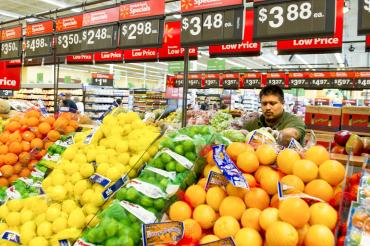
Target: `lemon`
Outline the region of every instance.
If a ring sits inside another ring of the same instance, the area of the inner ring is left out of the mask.
[[[33,200],[33,206],[31,208],[35,215],[38,215],[45,212],[46,211],[48,207],[45,201],[44,200],[40,200],[38,203],[36,199],[34,202]]]
[[[94,215],[96,214],[89,214],[86,218],[86,223],[88,226],[88,227],[92,228],[98,225],[99,224],[99,220],[97,216]]]
[[[95,206],[98,207],[102,205],[103,205],[104,201],[103,197],[101,193],[102,192],[98,192],[94,191],[94,193],[90,195],[90,199],[89,202]]]
[[[9,227],[10,226],[19,226],[21,224],[21,220],[20,213],[16,212],[10,212],[6,218],[5,220]]]
[[[91,162],[96,160],[96,150],[94,149],[90,149],[86,154],[87,162]]]
[[[121,175],[121,174],[118,169],[119,168],[114,167],[110,167],[112,168],[108,169],[106,176],[106,177],[112,181],[115,181],[119,179]]]
[[[106,153],[98,153],[96,156],[96,161],[99,165],[100,164],[108,162],[108,157]]]
[[[83,212],[86,214],[90,215],[94,214],[94,215],[99,211],[99,207],[94,206],[94,204],[90,203],[85,204],[82,208]]]
[[[42,187],[45,191],[46,190],[52,185],[52,180],[50,176],[46,178],[45,178],[42,183]]]
[[[20,238],[22,245],[28,245],[33,238],[37,236],[36,235],[34,231],[34,230],[25,229],[21,229]]]
[[[124,125],[123,128],[122,135],[124,136],[129,134],[132,130],[131,126],[129,125]]]
[[[73,159],[73,162],[76,163],[83,163],[87,162],[87,159],[85,155],[81,153],[79,153],[75,155]]]
[[[61,212],[61,213],[60,217],[63,218],[68,219],[69,215],[69,214],[65,212]],[[73,210],[72,209],[72,211],[73,211]]]
[[[51,191],[47,194],[52,200],[57,201],[61,201],[65,200],[67,193],[66,187],[59,185],[58,186],[52,187]]]
[[[148,151],[149,155],[152,156],[156,155],[156,154],[158,151],[158,147],[154,145],[150,147]]]
[[[66,181],[66,178],[63,171],[63,173],[55,173],[54,175],[54,171],[51,176],[50,174],[50,178],[52,179],[52,184],[55,186],[59,185],[63,185]]]
[[[34,238],[30,241],[29,246],[48,246],[48,241],[43,237],[36,237]]]
[[[21,218],[21,223],[23,224],[27,222],[28,221],[32,220],[33,216],[33,212],[31,210],[27,209],[23,209],[20,214]]]
[[[19,199],[15,199],[17,200],[9,200],[6,204],[10,211],[16,212],[21,210],[23,207],[23,201]]]
[[[93,186],[94,191],[98,193],[102,193],[105,189],[104,187],[99,184],[96,184],[96,182]]]
[[[118,164],[116,167],[118,168],[119,172],[121,175],[122,176],[127,173],[130,169],[131,168],[127,165]]]
[[[55,219],[52,224],[52,231],[55,233],[57,233],[67,228],[67,219],[62,217],[58,217],[60,218]]]
[[[76,184],[77,182],[82,180],[83,178],[79,172],[74,172],[76,173],[73,173],[69,180],[72,184]]]
[[[77,164],[72,162],[68,162],[64,164],[63,170],[64,170],[66,174],[71,175],[72,175],[77,172],[78,172],[79,168],[78,170],[79,166],[77,165],[75,165]]]
[[[5,205],[0,206],[0,217],[1,219],[5,219],[9,212],[9,211],[8,207],[4,204]]]
[[[115,156],[116,155],[116,151],[112,148],[108,148],[110,149],[107,149],[105,155],[109,157],[108,158],[109,160],[111,156]]]
[[[108,171],[110,167],[107,163],[102,163],[100,164],[99,162],[98,168],[97,166],[96,173],[97,173],[103,176],[106,176]]]
[[[37,235],[43,237],[47,238],[51,236],[52,234],[52,226],[50,222],[45,221],[43,222],[38,226],[37,231]]]
[[[24,223],[21,227],[21,231],[31,231],[35,232],[36,228],[36,225],[35,221],[28,221]]]
[[[90,188],[91,186],[90,182],[87,180],[81,180],[77,182],[74,187],[74,194],[75,196],[79,196],[83,194],[86,190]]]
[[[0,223],[0,234],[1,234],[6,230],[8,229],[8,225],[5,223]]]
[[[133,169],[128,173],[129,178],[132,178],[136,177],[136,171],[137,170]]]
[[[134,167],[136,165],[141,165],[139,164],[143,161],[140,160],[141,156],[137,155],[135,155],[131,157],[129,163],[130,167]]]
[[[63,200],[62,207],[62,211],[68,213],[72,212],[76,207],[77,206],[74,200],[65,200],[64,202]]]
[[[59,217],[61,212],[60,209],[53,207],[49,207],[46,212],[46,219],[51,222],[52,222],[57,218]]]
[[[85,224],[86,219],[83,213],[82,209],[78,208],[77,208],[73,210],[69,216],[68,221],[68,227],[83,228]]]
[[[128,165],[130,160],[130,156],[129,153],[122,153],[118,155],[118,158],[119,162],[123,164],[124,165]]]
[[[128,147],[128,142],[123,140],[120,140],[117,144],[115,150],[116,148],[116,151],[120,153],[124,153],[128,152],[129,146]]]
[[[38,226],[42,223],[46,221],[46,217],[45,213],[41,213],[43,214],[38,215],[34,220],[37,226]]]
[[[94,174],[94,167],[93,165],[88,163],[83,163],[85,164],[81,164],[80,169],[80,173],[83,178],[87,178]]]
[[[73,195],[74,189],[74,185],[70,182],[68,182],[64,184],[64,186],[66,189],[68,194],[67,195],[68,197]]]
[[[93,200],[94,198],[94,193],[95,193],[92,189],[89,189],[85,190],[81,197],[81,204],[86,204]]]
[[[75,149],[74,149],[70,147],[71,148],[68,148],[63,152],[62,157],[63,159],[68,160],[73,160],[73,159],[75,155]]]

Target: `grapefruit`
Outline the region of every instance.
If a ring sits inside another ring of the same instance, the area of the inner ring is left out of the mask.
[[[229,196],[235,196],[239,197],[243,199],[245,195],[245,194],[247,191],[247,189],[238,187],[235,187],[233,184],[229,183],[228,183],[226,187],[226,191]]]
[[[310,147],[304,154],[304,158],[313,162],[317,165],[319,166],[325,161],[330,159],[330,155],[328,151],[323,146],[319,145],[317,145]]]
[[[207,159],[206,157],[207,161],[207,164],[213,166],[217,165],[216,164],[213,158],[213,150],[209,151],[207,154]]]
[[[276,194],[271,198],[270,203],[270,207],[278,208],[279,206],[279,198],[278,194]]]
[[[206,197],[206,193],[204,189],[199,185],[193,185],[189,187],[188,187],[185,193],[185,199],[190,203],[193,208],[197,207],[197,206],[205,203]]]
[[[298,229],[297,229],[299,240],[298,245],[304,245],[304,241],[308,231],[310,227],[308,224],[305,224],[304,226]]]
[[[279,220],[279,210],[275,208],[266,208],[266,209],[262,211],[259,217],[259,223],[260,227],[266,231],[269,226],[274,222]]]
[[[309,160],[297,160],[293,165],[293,174],[300,178],[302,181],[306,183],[317,178],[318,174],[318,169],[317,165],[313,162]]]
[[[314,197],[316,197],[328,202],[333,198],[333,189],[330,185],[329,183],[322,179],[315,179],[308,183],[305,188],[305,193]]]
[[[244,177],[248,183],[249,187],[251,188],[256,187],[257,183],[257,182],[254,176],[250,174],[243,174]]]
[[[256,153],[257,156],[260,164],[265,165],[270,165],[274,163],[275,163],[277,156],[275,149],[270,145],[266,144],[262,144],[257,148]]]
[[[345,174],[345,169],[343,165],[339,162],[335,160],[328,160],[326,161],[320,165],[319,170],[319,176],[330,184],[330,185],[335,186],[342,182],[344,178]]]
[[[261,210],[257,208],[249,208],[243,212],[241,219],[241,224],[243,227],[247,227],[252,228],[258,231],[262,230],[261,229],[259,223],[259,219],[261,212]]]
[[[259,162],[257,156],[254,152],[247,151],[242,153],[238,156],[236,164],[237,166],[242,172],[247,173],[251,173],[255,172],[258,168],[259,166]]]
[[[255,175],[254,175],[258,183],[259,182],[260,182],[261,177],[263,173],[263,172],[268,171],[274,170],[268,166],[259,166],[259,167],[255,173]]]
[[[277,164],[279,168],[283,173],[288,174],[292,174],[293,166],[294,162],[301,159],[298,153],[295,151],[291,149],[286,148],[279,153],[277,157]]]
[[[255,229],[249,228],[243,228],[237,232],[234,238],[235,244],[239,246],[262,246],[262,243],[263,241],[259,233]]]
[[[299,238],[298,237],[298,233],[295,228],[291,225],[285,222],[280,221],[276,221],[269,226],[265,234],[266,242],[268,246],[296,246],[298,242]]]
[[[201,227],[195,220],[191,219],[187,219],[183,221],[184,229],[184,237],[192,240],[193,243],[199,241],[202,236],[202,231]]]
[[[200,242],[198,243],[203,244],[214,242],[220,240],[217,236],[210,234],[212,235],[207,235],[201,238]]]
[[[240,226],[238,222],[234,217],[230,216],[223,216],[216,220],[213,228],[214,232],[215,235],[221,239],[229,237],[234,237],[239,230],[240,230]]]
[[[246,208],[246,206],[242,199],[238,197],[234,196],[228,196],[222,201],[219,208],[219,212],[221,216],[231,216],[238,220],[241,218],[243,213]]]
[[[237,142],[233,142],[226,148],[226,152],[229,156],[231,159],[236,160],[241,153],[246,152],[254,152],[254,150],[252,146],[248,144]]]
[[[216,186],[211,188],[207,191],[206,198],[206,202],[210,207],[216,211],[218,211],[221,203],[224,198],[226,197],[226,194],[224,190],[220,187],[218,186]]]
[[[282,220],[289,223],[290,224],[297,228],[299,228],[305,225],[309,221],[310,217],[310,209],[306,202],[299,198],[291,197],[285,200],[284,200],[279,203],[279,215]]]
[[[279,174],[277,172],[273,171],[266,171],[262,173],[260,181],[261,186],[269,195],[273,195],[277,193],[277,185],[280,178]]]
[[[305,246],[333,246],[335,245],[335,241],[334,236],[331,230],[327,227],[323,225],[314,225],[309,228],[304,241]]]
[[[198,223],[202,228],[203,229],[208,229],[212,228],[216,220],[216,214],[214,210],[208,205],[203,204],[196,207],[193,213],[193,219],[198,222]]]
[[[319,224],[327,227],[331,230],[335,228],[338,219],[337,212],[334,208],[329,205],[329,204],[321,202],[322,203],[316,203],[312,205],[311,206],[309,210],[310,212],[310,224],[313,225]]]
[[[270,202],[270,199],[267,193],[263,189],[259,188],[253,188],[246,192],[244,199],[245,203],[248,208],[257,208],[261,210],[262,210],[268,207]]]
[[[303,192],[305,187],[305,186],[302,180],[298,177],[294,175],[286,175],[281,179],[281,183],[282,185],[286,185],[292,187],[291,190],[292,194],[293,193]],[[289,191],[288,192],[289,194]]]
[[[174,221],[183,221],[186,219],[187,219],[191,218],[192,214],[192,211],[190,206],[186,203],[182,201],[177,201],[170,206],[169,213],[169,218]]]

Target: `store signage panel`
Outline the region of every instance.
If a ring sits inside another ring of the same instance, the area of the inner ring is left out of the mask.
[[[6,28],[1,30],[1,35],[0,40],[3,41],[11,40],[16,39],[21,39],[22,37],[22,27],[20,24],[19,26],[15,26],[10,28]]]
[[[202,89],[202,75],[200,74],[189,74],[188,77],[188,88],[191,89]]]
[[[333,35],[335,30],[336,0],[301,0],[297,1],[269,0],[260,0],[254,4],[255,13],[254,20],[254,40],[261,41],[272,41],[305,37],[316,37]]]
[[[131,3],[126,4],[122,4],[120,7],[119,14],[120,20],[127,20],[146,17],[153,16],[163,15],[165,10],[165,1],[163,0],[148,0],[146,1],[138,1]]]
[[[56,21],[56,32],[64,32],[79,29],[82,27],[83,21],[83,15],[74,15],[76,16],[71,16],[59,18]]]
[[[92,76],[92,85],[97,86],[102,86],[113,87],[113,83],[114,79],[113,78],[113,74],[109,74],[93,73]]]
[[[300,72],[292,72],[288,74],[288,80],[289,88],[310,88],[310,80],[309,75],[308,73]]]
[[[28,24],[26,27],[26,36],[29,37],[33,36],[44,35],[48,34],[53,33],[54,29],[54,23],[51,19],[50,21],[38,22],[39,23]]]
[[[113,22],[117,22],[119,19],[119,7],[115,7],[113,8],[103,9],[98,11],[88,12],[83,14],[83,25],[84,27],[88,26],[104,24]]]
[[[93,55],[91,54],[85,54],[81,55],[74,55],[68,56],[66,57],[67,63],[89,63],[89,64],[93,62]]]
[[[213,45],[233,43],[239,43],[243,40],[244,20],[244,9],[242,5],[235,8],[229,9],[222,9],[217,11],[213,10],[208,10],[207,12],[185,13],[182,14],[181,27],[181,43],[184,47],[204,45]]]
[[[218,74],[205,74],[204,85],[204,89],[220,88],[220,75]]]
[[[276,85],[280,87],[285,88],[286,81],[287,77],[285,73],[268,73],[266,77],[266,85]]]
[[[352,72],[332,72],[332,82],[333,88],[340,89],[354,89],[354,75],[356,75]]]
[[[204,10],[214,8],[219,8],[226,7],[234,5],[241,5],[243,4],[243,0],[181,0],[181,11],[182,13],[194,11]]]
[[[118,62],[122,62],[123,60],[124,54],[123,50],[115,50],[117,51],[105,52],[95,52],[94,55],[94,61],[98,63],[101,62],[111,62],[113,61]]]
[[[184,83],[184,76],[182,75],[176,75],[174,81],[174,87],[176,88],[183,87]]]
[[[185,48],[181,47],[181,21],[170,21],[165,23],[162,47],[158,49],[158,56],[159,60],[163,61],[170,60],[183,60],[185,53]],[[189,55],[190,59],[197,59],[198,53],[198,48],[189,48]]]
[[[118,26],[119,25],[113,24],[109,25],[99,26],[84,28],[82,32],[82,36],[81,51],[87,52],[90,51],[98,51],[115,49],[117,48]]]
[[[10,60],[20,58],[22,53],[22,42],[19,38],[18,40],[9,41],[5,41],[0,43],[1,48],[0,55],[0,59],[3,60]]]
[[[261,73],[246,73],[242,75],[242,80],[243,84],[242,88],[245,89],[254,89],[261,88],[262,80],[262,78]]]
[[[21,68],[20,66],[16,67],[8,67],[8,61],[0,61],[0,89],[3,90],[18,90],[20,89],[21,79]]]
[[[13,90],[0,90],[0,97],[13,97],[14,93]]]
[[[157,60],[157,56],[158,50],[155,48],[148,48],[146,49],[136,49],[124,50],[124,58],[125,62],[136,61],[149,61],[147,60],[153,61]]]
[[[224,57],[240,55],[244,56],[251,55],[255,55],[260,53],[260,49],[261,47],[259,42],[253,42],[253,19],[254,13],[253,9],[246,9],[245,19],[244,32],[244,37],[242,43],[236,44],[229,44],[214,46],[209,46],[209,51],[210,57]]]
[[[25,57],[43,57],[52,55],[53,51],[52,47],[53,41],[53,37],[52,35],[48,35],[46,36],[42,36],[26,38],[25,44],[26,42],[25,51]]]
[[[240,83],[240,77],[239,73],[234,73],[232,74],[223,74],[222,77],[222,88],[225,89],[239,89]]]
[[[370,36],[366,36],[366,51],[369,52],[370,50]]]
[[[370,72],[355,72],[355,88],[358,89],[362,90],[363,89],[370,89]]]
[[[56,38],[55,51],[57,55],[62,55],[79,53],[81,52],[82,38],[82,31],[78,30],[79,31],[73,31],[64,33],[56,34]]]
[[[358,33],[361,34],[370,34],[370,1],[368,0],[359,0],[358,9]]]
[[[335,32],[333,36],[327,37],[305,39],[287,40],[277,41],[277,49],[280,54],[299,53],[309,53],[317,51],[323,52],[325,51],[332,52],[336,50],[342,50],[343,34],[343,14],[344,0],[337,0],[336,11],[336,25]]]
[[[332,81],[332,74],[329,72],[311,72],[313,73],[309,73],[310,80],[310,84],[312,89],[318,89],[333,88]]]

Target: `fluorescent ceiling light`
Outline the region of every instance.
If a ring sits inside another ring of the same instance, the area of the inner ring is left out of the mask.
[[[172,16],[177,19],[181,19],[182,16],[180,14],[176,14]]]
[[[139,71],[143,71],[143,69],[136,68],[125,66],[115,65],[115,67],[126,69],[128,70],[124,72],[130,72],[129,70]],[[163,74],[164,74],[163,72],[155,71],[149,71],[150,73]]]
[[[156,67],[147,65],[146,63],[144,64],[132,63],[131,65],[137,66],[144,67],[152,69],[161,70],[162,70],[163,72],[164,68]]]
[[[246,67],[241,64],[233,61],[232,61],[228,59],[227,61],[226,59],[226,62],[232,65],[243,68],[244,67]],[[247,69],[249,69],[248,66]]]
[[[52,5],[56,6],[60,8],[66,8],[72,6],[64,2],[57,0],[39,0],[41,1],[49,4]],[[73,9],[70,11],[77,12],[81,12],[81,10],[79,9]]]
[[[62,70],[73,71],[82,72],[89,73],[89,71],[87,70],[78,69],[63,67],[61,65],[60,69]]]
[[[338,63],[339,64],[343,64],[344,62],[341,54],[339,53],[335,53],[335,57]]]
[[[0,10],[0,15],[6,16],[8,17],[17,18],[22,17],[22,15],[12,12],[3,10]]]
[[[265,67],[261,64],[256,62],[250,58],[241,58],[242,61],[245,62],[253,64],[260,67]]]
[[[296,58],[306,65],[308,66],[306,67],[313,68],[313,66],[312,66],[300,55],[295,55]]]
[[[259,59],[267,63],[271,66],[276,66],[278,68],[283,68],[271,59],[261,56],[260,55]]]

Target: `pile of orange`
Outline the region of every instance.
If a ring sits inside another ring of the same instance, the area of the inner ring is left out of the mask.
[[[73,132],[78,128],[78,123],[73,119],[73,115],[69,113],[65,113],[61,115],[56,119],[52,116],[43,117],[40,112],[40,111],[32,109],[23,114],[20,114],[10,119],[6,125],[4,130],[0,135],[0,170],[1,174],[0,181],[0,186],[8,186],[20,177],[28,177],[33,169],[35,163],[45,155],[48,148],[63,135],[69,133]]]
[[[314,146],[302,155],[306,159],[301,159],[301,155],[290,149],[286,149],[277,153],[273,147],[268,145],[259,145],[255,151],[252,146],[242,143],[232,143],[226,150],[227,154],[231,156],[237,166],[243,173],[250,186],[250,190],[234,187],[230,182],[226,187],[220,186],[211,186],[206,192],[205,185],[207,176],[210,171],[220,172],[212,157],[212,152],[208,153],[204,176],[197,184],[189,187],[185,192],[183,201],[175,202],[169,209],[169,219],[176,221],[183,221],[186,241],[187,244],[205,244],[229,237],[233,238],[237,246],[260,246],[264,245],[273,246],[293,246],[297,245],[308,246],[333,246],[335,242],[333,231],[337,222],[337,212],[328,202],[333,199],[344,178],[345,171],[342,164],[329,158],[327,151],[322,146]],[[310,200],[292,196],[279,200],[277,186],[278,181],[291,188],[284,194],[291,194],[295,195],[304,193],[317,198]],[[276,165],[278,169],[272,167]]]

